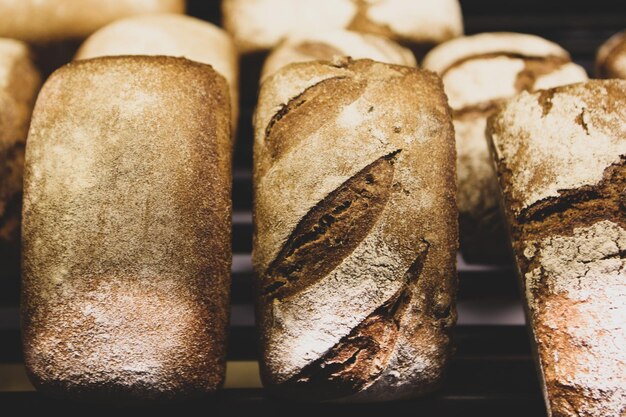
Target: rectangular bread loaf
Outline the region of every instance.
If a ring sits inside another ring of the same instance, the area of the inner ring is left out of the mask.
[[[217,389],[223,380],[231,256],[230,223],[231,157],[229,93],[226,81],[209,66],[178,58],[156,57],[109,57],[71,63],[56,72],[46,83],[36,104],[26,152],[23,241],[23,281],[22,326],[26,367],[35,386],[48,394],[82,400],[140,401],[188,398]]]
[[[291,64],[264,81],[255,118],[254,210],[255,232],[253,263],[258,276],[258,301],[262,351],[261,366],[264,383],[276,395],[305,400],[376,401],[410,398],[432,390],[439,384],[449,353],[449,330],[455,321],[457,218],[455,198],[455,153],[451,116],[439,77],[430,72],[366,60],[325,63],[319,62]]]
[[[0,292],[8,287],[17,289],[19,277],[19,237],[22,193],[24,149],[32,110],[40,83],[40,77],[31,60],[29,48],[21,42],[9,39],[0,39],[0,269],[2,277],[15,276],[15,282],[4,282],[0,284]]]
[[[489,132],[514,250],[526,299],[528,318],[538,358],[538,365],[550,416],[621,417],[626,413],[626,206],[626,81],[609,81],[595,81],[547,90],[532,94],[524,93],[506,104],[489,121]]]

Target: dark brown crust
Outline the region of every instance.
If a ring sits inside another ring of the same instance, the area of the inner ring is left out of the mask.
[[[72,63],[55,72],[45,85],[37,103],[27,149],[24,196],[22,322],[25,363],[34,386],[49,395],[80,400],[128,402],[157,401],[203,396],[219,387],[224,379],[230,267],[231,159],[229,92],[226,81],[208,66],[178,58],[158,57],[109,57]],[[42,151],[51,141],[67,151],[51,155]],[[75,179],[88,180],[86,187]],[[44,181],[33,172],[43,172]]]
[[[356,327],[324,356],[306,367],[298,374],[279,387],[294,398],[313,400],[330,400],[340,398],[357,392],[375,381],[387,367],[398,339],[401,328],[401,320],[409,308],[412,296],[412,288],[418,281],[427,257],[430,245],[425,240],[413,263],[405,274],[406,282],[394,295]]]
[[[332,271],[356,248],[367,235],[384,209],[391,193],[394,169],[394,159],[398,151],[380,158],[352,177],[321,201],[303,217],[262,279],[262,297],[284,299],[295,295]]]

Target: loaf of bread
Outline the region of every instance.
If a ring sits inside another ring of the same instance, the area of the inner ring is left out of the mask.
[[[19,271],[19,238],[21,209],[24,148],[32,110],[40,82],[40,77],[31,60],[28,47],[21,42],[13,40],[0,38],[0,269],[4,272]]]
[[[289,37],[273,50],[265,61],[261,78],[263,80],[285,66],[291,63],[312,61],[316,60],[331,61],[337,57],[350,57],[354,59],[370,59],[381,62],[416,67],[417,63],[415,57],[411,51],[388,39],[380,36],[338,29],[317,33],[302,34]]]
[[[161,55],[181,57],[210,65],[228,81],[230,88],[234,127],[236,124],[238,112],[238,56],[237,51],[229,35],[220,28],[210,23],[191,17],[175,14],[160,14],[135,16],[117,21],[99,30],[88,38],[79,49],[75,59],[85,59],[104,56],[127,55]]]
[[[82,39],[101,27],[118,19],[132,15],[148,13],[183,13],[185,9],[185,0],[117,0],[113,1],[91,0],[0,0],[0,36],[18,39],[28,42],[37,43],[43,43],[73,39]]]
[[[462,34],[463,26],[461,11],[458,0],[382,0],[374,2],[368,1],[336,0],[222,0],[222,9],[225,28],[232,34],[241,52],[246,53],[271,49],[288,36],[300,33],[323,32],[336,29],[346,29],[380,35],[420,49],[426,48]]]
[[[458,202],[460,214],[460,234],[461,250],[465,259],[470,262],[499,262],[509,259],[506,230],[498,202],[498,185],[493,170],[485,134],[486,120],[502,100],[513,96],[522,91],[531,91],[588,80],[584,69],[570,61],[569,54],[558,45],[536,36],[513,33],[486,33],[453,40],[439,46],[429,53],[423,63],[424,67],[440,74],[454,114],[458,161]]]
[[[626,414],[626,220],[626,80],[596,81],[548,90],[532,94],[524,93],[507,103],[489,122],[494,159],[504,199],[504,204],[512,235],[513,246],[526,298],[528,316],[538,357],[538,365],[550,414],[554,417],[620,417]]]
[[[430,72],[366,60],[327,63],[317,62],[291,64],[267,79],[262,86],[255,118],[254,171],[255,207],[254,267],[258,275],[258,316],[261,335],[261,367],[264,384],[277,395],[306,400],[379,401],[413,397],[435,389],[440,382],[449,352],[449,330],[455,321],[457,218],[455,198],[455,156],[452,120],[439,77]]]
[[[22,325],[25,361],[33,384],[50,395],[83,400],[109,400],[133,402],[188,398],[214,390],[223,382],[231,256],[231,152],[229,96],[226,80],[206,65],[174,57],[108,57],[71,63],[56,72],[44,86],[36,104],[27,144],[24,199]]]
[[[626,79],[626,30],[616,34],[605,43],[601,47],[598,52],[596,60],[596,75],[600,78],[615,78]]]

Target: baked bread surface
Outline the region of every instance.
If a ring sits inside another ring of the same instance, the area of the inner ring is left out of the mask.
[[[375,2],[358,0],[223,0],[222,7],[225,28],[232,34],[241,52],[246,53],[271,49],[288,36],[302,32],[314,32],[322,33],[329,30],[346,29],[380,35],[413,46],[431,46],[463,34],[463,25],[461,11],[458,0],[383,0]]]
[[[570,61],[569,54],[558,45],[536,36],[516,33],[498,32],[481,34],[454,39],[435,48],[425,58],[423,66],[440,74],[453,111],[458,157],[458,202],[460,213],[460,232],[461,250],[465,259],[470,262],[501,262],[509,259],[505,222],[501,214],[498,201],[498,184],[493,170],[485,133],[487,119],[501,102],[523,91],[531,91],[588,80],[584,69]]]
[[[623,323],[626,312],[626,166],[626,81],[596,81],[552,89],[532,94],[524,93],[507,103],[489,121],[493,155],[503,195],[506,214],[511,230],[513,246],[525,294],[529,320],[538,357],[538,364],[548,407],[552,416],[614,417],[623,416],[626,411],[626,328]]]
[[[26,152],[23,240],[22,326],[25,362],[32,381],[38,389],[54,396],[84,400],[134,402],[187,398],[203,395],[219,387],[224,377],[231,255],[231,161],[229,92],[226,81],[209,66],[179,58],[159,57],[109,57],[70,63],[53,74],[44,87],[36,104]]]
[[[337,57],[350,57],[354,59],[370,59],[380,62],[416,67],[417,63],[415,57],[411,51],[388,39],[380,36],[352,31],[344,30],[330,30],[322,33],[314,32],[290,36],[278,45],[270,54],[265,61],[261,77],[262,81],[283,67],[291,63],[319,60],[324,61],[331,61]]]
[[[614,35],[602,45],[598,52],[596,60],[596,75],[600,78],[615,78],[626,79],[626,30]]]
[[[112,1],[92,0],[0,0],[0,36],[18,39],[31,43],[42,44],[73,39],[83,39],[101,27],[118,19],[132,15],[148,13],[185,13],[185,0],[116,0]]]
[[[28,47],[21,42],[9,39],[0,39],[0,266],[4,271],[17,270],[19,266],[19,240],[24,157],[24,149],[32,110],[40,83],[40,77],[37,70],[33,65]]]
[[[414,397],[437,388],[450,351],[449,330],[455,321],[457,222],[455,195],[454,140],[449,108],[438,77],[430,72],[365,60],[290,64],[271,77],[262,86],[255,118],[254,179],[255,197],[253,263],[257,273],[262,354],[261,366],[264,383],[274,394],[306,400],[375,401]]]

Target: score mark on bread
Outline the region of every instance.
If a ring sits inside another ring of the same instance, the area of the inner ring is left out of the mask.
[[[397,150],[374,161],[344,183],[316,205],[303,217],[290,236],[263,278],[262,287],[262,295],[270,299],[283,299],[298,293],[335,269],[361,242],[368,234],[385,207],[390,196],[394,174],[394,161],[401,150]]]
[[[343,397],[356,393],[373,384],[385,370],[395,350],[395,346],[398,341],[402,318],[409,307],[412,295],[411,291],[418,279],[425,264],[430,244],[423,239],[415,259],[405,274],[405,282],[398,291],[364,320],[321,358],[303,368],[301,372],[285,383],[286,389],[291,390],[297,396],[300,390],[308,397],[316,397],[321,400],[329,400]]]

